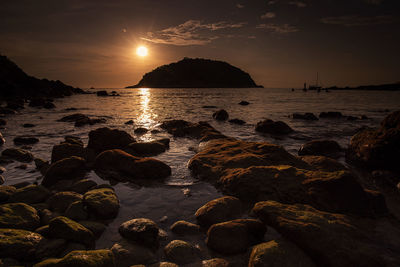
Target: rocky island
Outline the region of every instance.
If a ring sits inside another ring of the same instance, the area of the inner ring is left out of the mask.
[[[244,88],[263,87],[256,84],[249,74],[225,62],[213,60],[197,58],[195,59],[185,57],[184,59],[178,62],[161,66],[150,72],[145,74],[138,84],[126,87],[127,88],[138,88],[142,87],[161,88]]]

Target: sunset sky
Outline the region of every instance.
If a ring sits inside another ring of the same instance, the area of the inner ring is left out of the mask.
[[[313,83],[318,71],[324,86],[392,83],[400,81],[400,0],[280,0],[272,1],[252,0],[246,1],[210,0],[128,0],[123,1],[97,0],[80,1],[76,0],[2,0],[0,4],[0,53],[9,57],[29,74],[42,78],[58,79],[68,84],[81,87],[121,87],[136,84],[145,73],[160,65],[171,63],[186,57],[199,57],[226,61],[248,72],[256,82],[270,88],[302,87],[304,82]],[[135,53],[138,46],[148,47],[148,56],[140,57]]]

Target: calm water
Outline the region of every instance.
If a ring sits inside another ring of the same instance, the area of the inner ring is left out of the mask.
[[[115,188],[121,204],[119,215],[110,225],[97,243],[97,247],[108,247],[120,239],[117,229],[120,223],[135,217],[146,217],[158,222],[160,227],[167,230],[172,223],[179,219],[195,222],[193,214],[204,203],[221,195],[213,186],[195,179],[191,176],[187,168],[187,162],[194,154],[191,149],[199,144],[194,140],[183,138],[174,139],[166,133],[154,134],[149,133],[142,136],[136,136],[132,131],[138,127],[145,127],[149,129],[159,129],[160,122],[170,119],[182,119],[193,122],[208,121],[218,130],[226,135],[249,141],[266,141],[282,145],[289,151],[295,154],[302,144],[313,139],[327,138],[336,140],[343,146],[347,145],[350,138],[359,127],[366,126],[375,127],[391,111],[400,109],[400,92],[380,92],[342,91],[326,93],[292,91],[285,89],[118,89],[119,97],[98,97],[94,95],[78,95],[53,101],[57,107],[54,111],[27,107],[18,114],[6,117],[8,124],[1,131],[7,142],[2,148],[13,147],[12,140],[15,136],[25,135],[38,137],[41,141],[32,147],[34,156],[50,160],[52,146],[60,142],[66,134],[79,136],[86,142],[90,130],[105,126],[126,130],[140,141],[146,141],[164,137],[171,137],[171,148],[165,153],[156,157],[172,167],[172,176],[163,184],[151,187],[139,187],[132,184],[117,184]],[[255,123],[266,118],[285,121],[297,132],[289,137],[276,139],[254,133]],[[297,112],[312,112],[317,115],[323,111],[339,111],[346,115],[358,116],[365,115],[371,119],[354,121],[322,119],[314,122],[291,120],[287,115]],[[7,170],[4,174],[7,184],[27,181],[34,182],[40,175],[31,162],[26,170],[15,168],[21,163],[13,163],[5,166]],[[94,117],[107,118],[106,124],[75,128],[73,124],[55,121],[62,117],[78,112]],[[226,109],[232,118],[237,118],[247,121],[246,125],[241,126],[213,121],[211,117],[216,108],[203,108],[203,106],[213,106]],[[100,183],[106,183],[92,172],[88,176]],[[23,123],[32,123],[38,125],[33,128],[22,128]],[[247,106],[237,105],[242,99],[252,103]],[[78,111],[66,111],[65,108],[77,107]],[[132,118],[134,125],[123,124]],[[159,222],[162,217],[164,222]]]

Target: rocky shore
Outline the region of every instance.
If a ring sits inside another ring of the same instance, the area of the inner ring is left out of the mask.
[[[249,142],[226,136],[206,122],[195,123],[182,120],[165,120],[159,127],[175,138],[189,137],[199,141],[195,156],[187,164],[193,175],[212,184],[225,195],[199,206],[194,215],[196,223],[179,220],[170,225],[171,236],[156,221],[134,216],[119,225],[118,232],[121,238],[107,249],[95,249],[96,241],[118,215],[120,208],[120,199],[112,186],[119,182],[147,185],[161,182],[171,175],[171,167],[152,157],[169,150],[170,139],[157,139],[147,142],[139,142],[127,132],[106,127],[98,128],[89,132],[87,145],[79,138],[67,135],[62,142],[53,146],[49,163],[41,159],[21,147],[39,141],[22,137],[13,141],[19,146],[3,150],[0,161],[5,167],[10,161],[34,162],[41,177],[33,184],[0,185],[0,266],[389,266],[400,266],[400,231],[399,214],[384,191],[370,190],[356,166],[368,167],[367,176],[372,179],[388,180],[392,190],[396,189],[399,173],[396,157],[400,151],[400,110],[387,116],[378,129],[363,129],[354,136],[346,150],[331,140],[317,140],[304,144],[297,156],[288,153],[283,147],[265,142]],[[296,130],[281,122],[266,119],[257,124],[254,130],[263,134],[286,135]],[[106,182],[102,185],[84,176],[92,170]],[[219,111],[212,117],[224,122],[229,116],[227,112]],[[334,159],[344,153],[351,165],[346,166]],[[76,122],[89,120],[80,115],[64,122]]]

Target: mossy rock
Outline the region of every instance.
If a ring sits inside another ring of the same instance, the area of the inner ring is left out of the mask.
[[[85,227],[78,223],[66,217],[62,216],[58,216],[50,221],[49,228],[49,235],[54,238],[59,238],[68,240],[80,243],[87,245],[92,245],[94,241],[94,237],[92,232]]]
[[[34,233],[30,231],[15,229],[0,229],[0,257],[8,257],[13,258],[19,260],[25,260],[29,261],[35,259],[35,252],[44,239],[40,234]]]
[[[14,186],[8,186],[0,185],[0,203],[7,201],[9,199],[11,195],[15,193],[16,189]]]
[[[83,197],[81,196],[83,195],[74,192],[66,191],[64,192],[59,192],[51,196],[47,201],[52,211],[63,212],[65,212],[68,207],[73,203],[77,201],[81,201]]]
[[[22,203],[10,203],[6,204],[0,205],[0,228],[10,228],[17,229],[34,230],[39,226],[40,222],[40,218],[36,210],[32,207],[26,204]]]
[[[97,189],[91,190],[84,194],[83,200],[87,207],[90,213],[92,213],[97,217],[104,219],[111,219],[116,217],[118,213],[119,209],[119,202],[117,197],[115,193],[112,189],[106,188]]]
[[[84,267],[116,267],[113,254],[110,250],[104,249],[102,250],[91,250],[87,251],[85,250],[77,251],[73,251],[66,255],[65,257],[57,259],[51,259],[45,260],[33,266],[35,267],[77,267],[75,266]]]
[[[29,204],[33,204],[42,202],[46,200],[49,197],[50,193],[46,188],[40,185],[35,185],[31,185],[17,189],[15,193],[9,198],[9,202],[21,202]]]
[[[4,156],[11,159],[22,162],[29,162],[33,161],[34,158],[32,154],[28,151],[22,149],[16,148],[7,148],[9,149],[5,149],[2,153],[2,156]]]

